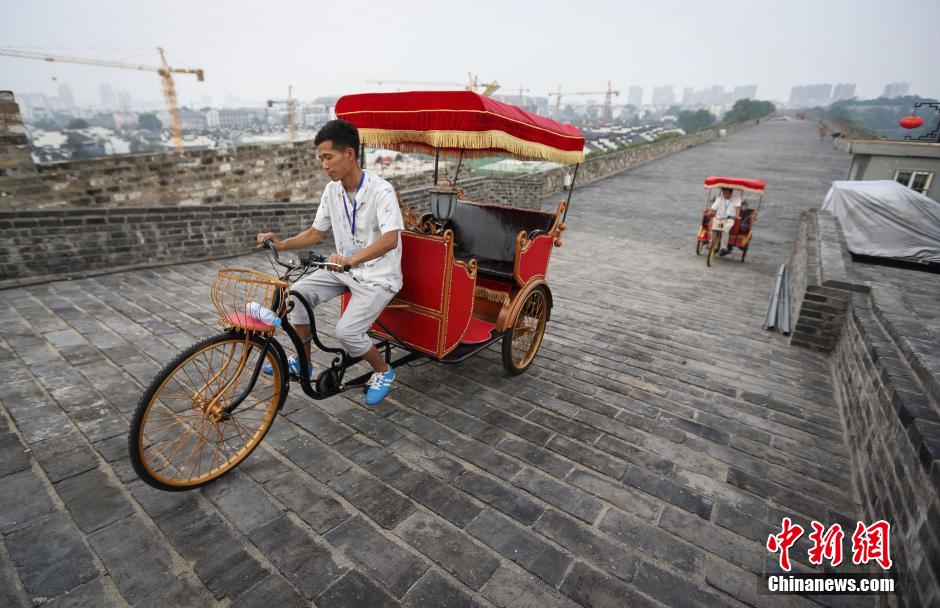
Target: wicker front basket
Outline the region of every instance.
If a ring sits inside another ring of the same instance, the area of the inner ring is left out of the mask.
[[[246,308],[249,303],[256,302],[275,311],[280,317],[284,314],[287,304],[288,283],[272,276],[246,269],[223,269],[218,271],[210,290],[211,299],[219,313],[219,322],[223,327],[238,328],[248,331],[262,333],[273,333],[275,328],[247,315]]]

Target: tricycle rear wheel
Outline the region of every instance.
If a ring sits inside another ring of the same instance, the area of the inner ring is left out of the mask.
[[[516,375],[521,374],[530,366],[536,355],[543,337],[545,328],[549,315],[550,308],[548,292],[544,285],[537,285],[526,297],[511,325],[507,329],[502,340],[502,359],[504,367],[509,374]]]

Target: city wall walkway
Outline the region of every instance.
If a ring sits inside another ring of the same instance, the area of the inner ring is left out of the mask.
[[[807,527],[810,519],[852,530],[858,511],[848,472],[851,466],[826,356],[788,346],[786,338],[760,330],[776,267],[788,256],[801,210],[818,207],[831,181],[844,176],[849,158],[820,142],[809,122],[767,122],[575,191],[563,247],[554,251],[549,278],[555,305],[540,354],[526,375],[505,378],[495,348],[454,367],[431,364],[400,369],[397,387],[379,408],[369,412],[350,395],[314,402],[295,387],[262,446],[232,474],[198,491],[164,494],[139,482],[126,454],[129,419],[145,384],[180,350],[217,330],[207,287],[219,267],[244,266],[266,270],[262,256],[165,267],[0,291],[0,604],[68,606],[485,606],[764,606],[869,605],[865,598],[814,598],[758,595],[765,569],[777,569],[764,544],[785,515]],[[736,254],[708,269],[694,251],[694,236],[704,202],[702,179],[711,173],[764,177],[769,187],[746,264]],[[337,306],[325,305],[319,315],[326,333],[337,319]],[[807,543],[804,536],[792,555],[804,572]]]

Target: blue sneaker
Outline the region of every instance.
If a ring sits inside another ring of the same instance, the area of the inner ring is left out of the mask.
[[[288,359],[288,371],[291,376],[300,376],[300,365],[299,360],[296,355],[290,355]],[[266,361],[262,368],[262,373],[269,376],[273,376],[273,368],[271,364]],[[309,363],[310,373],[309,379],[313,380],[314,375],[312,362]]]
[[[368,382],[368,387],[365,398],[365,404],[370,407],[375,405],[385,398],[388,393],[395,378],[395,373],[393,368],[389,364],[388,371],[384,373],[374,372]]]

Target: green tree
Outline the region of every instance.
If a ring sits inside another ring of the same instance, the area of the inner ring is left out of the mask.
[[[79,118],[74,118],[69,120],[67,124],[67,129],[83,129],[89,127],[89,123],[83,119]]]
[[[67,149],[70,153],[71,158],[78,159],[83,158],[87,158],[92,156],[84,146],[83,143],[84,138],[78,134],[70,132],[67,136],[66,142],[63,144],[63,148]]]
[[[707,110],[702,109],[695,111],[683,111],[679,113],[677,120],[679,126],[687,133],[698,131],[709,127],[715,123],[715,117]]]
[[[59,127],[52,119],[44,118],[39,120],[34,123],[35,127],[48,131],[54,131],[59,129]]]
[[[766,101],[762,101],[746,99],[741,99],[736,102],[732,108],[723,118],[724,122],[736,122],[761,118],[774,112],[776,109],[773,103]]]
[[[145,114],[141,114],[138,118],[138,124],[140,128],[152,131],[158,131],[162,130],[162,122],[152,113]]]

